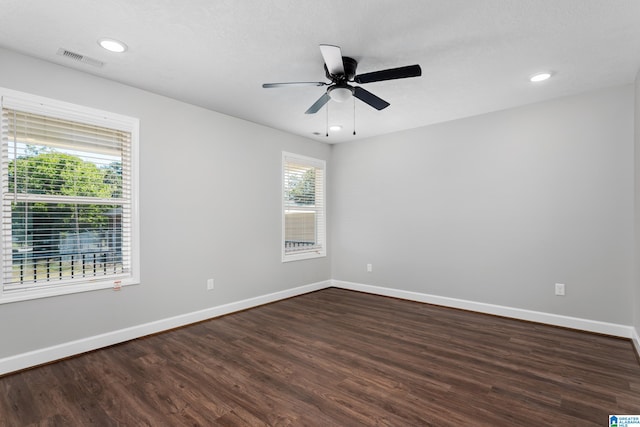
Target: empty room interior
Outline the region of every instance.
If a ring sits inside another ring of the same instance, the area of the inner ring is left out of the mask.
[[[443,425],[602,426],[640,414],[640,47],[640,2],[633,0],[408,0],[304,1],[282,0],[88,1],[0,0],[0,101],[2,108],[2,276],[0,290],[0,426],[35,425]]]

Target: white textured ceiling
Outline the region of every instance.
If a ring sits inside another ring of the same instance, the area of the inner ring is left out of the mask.
[[[89,0],[0,0],[0,46],[281,130],[332,143],[408,129],[633,81],[640,64],[640,0]],[[304,115],[305,110],[323,94],[325,87],[261,88],[263,82],[326,81],[319,44],[341,45],[343,54],[359,61],[358,74],[417,63],[423,68],[422,77],[366,84],[362,86],[392,104],[382,112],[356,101],[356,138],[352,135],[353,103],[329,103],[329,123],[344,125],[343,131],[324,136],[327,118],[325,109],[314,115]],[[113,37],[126,42],[130,49],[122,55],[103,51],[96,42],[99,37]],[[55,54],[60,47],[104,62],[102,69],[76,62]],[[538,70],[553,70],[553,79],[539,84],[528,83],[528,77]]]

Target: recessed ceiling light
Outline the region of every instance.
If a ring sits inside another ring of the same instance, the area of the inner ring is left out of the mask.
[[[119,53],[125,52],[127,49],[127,45],[120,41],[114,39],[108,38],[102,38],[98,40],[98,44],[105,49],[112,52]]]
[[[552,72],[543,72],[535,74],[534,75],[530,77],[530,81],[533,82],[541,82],[547,80],[552,76]]]
[[[340,131],[342,128],[342,126],[338,125],[333,125],[329,127],[329,130],[332,131]]]

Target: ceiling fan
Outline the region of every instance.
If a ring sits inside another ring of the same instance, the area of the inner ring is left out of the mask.
[[[391,104],[359,86],[348,84],[354,82],[360,84],[389,80],[421,76],[421,68],[418,64],[356,75],[357,60],[342,55],[340,47],[331,45],[321,44],[320,49],[325,63],[324,67],[326,76],[332,82],[304,82],[268,83],[262,84],[263,88],[273,88],[297,86],[328,86],[326,91],[304,114],[313,114],[319,111],[330,99],[340,102],[344,102],[352,96],[378,110],[382,110]]]

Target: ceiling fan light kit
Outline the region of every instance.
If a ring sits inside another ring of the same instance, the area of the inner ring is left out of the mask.
[[[304,114],[313,114],[319,111],[330,99],[339,102],[344,102],[353,96],[361,101],[378,110],[382,110],[391,104],[359,86],[353,86],[348,83],[364,84],[374,82],[421,76],[421,69],[419,65],[413,65],[356,75],[357,61],[350,57],[343,56],[340,47],[331,45],[321,44],[320,49],[323,58],[326,77],[332,82],[303,82],[269,83],[263,84],[263,88],[273,88],[293,86],[328,86],[325,92]]]
[[[343,86],[339,86],[335,85],[337,86],[332,86],[328,88],[327,92],[328,92],[330,98],[335,101],[341,103],[351,98],[353,94],[353,88],[347,85]]]

